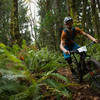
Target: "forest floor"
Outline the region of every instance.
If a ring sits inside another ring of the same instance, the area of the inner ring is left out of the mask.
[[[82,83],[78,86],[71,86],[70,88],[72,92],[72,94],[73,100],[100,100],[100,94],[95,91],[92,89],[91,88],[88,83],[82,82],[84,83]],[[73,80],[72,74],[70,70],[71,69],[65,68],[60,68],[60,70],[59,68],[57,72],[67,77],[72,81],[70,82],[77,83],[75,80],[74,78]]]

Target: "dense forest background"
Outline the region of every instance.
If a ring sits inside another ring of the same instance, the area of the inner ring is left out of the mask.
[[[32,13],[30,6],[29,8],[30,3],[34,3],[33,1],[29,0],[0,0],[0,100],[40,100],[44,99],[45,100],[51,97],[51,96],[55,97],[56,95],[57,100],[62,100],[59,98],[66,98],[71,100],[72,99],[72,95],[70,90],[69,90],[68,86],[74,86],[75,84],[70,83],[69,79],[66,77],[58,73],[55,73],[57,69],[58,68],[67,66],[66,65],[66,63],[61,54],[59,46],[61,33],[64,27],[63,21],[66,16],[70,16],[73,18],[74,22],[74,26],[78,26],[79,27],[86,32],[91,35],[100,40],[100,0],[38,0],[37,3],[38,11],[38,15],[34,17],[32,17]],[[90,47],[89,52],[89,53],[93,55],[96,59],[100,61],[100,47],[97,43],[95,46],[96,47],[95,54]],[[81,37],[77,37],[76,41],[81,45],[85,45],[85,44],[89,43],[89,40],[84,37],[80,36]],[[28,11],[30,11],[31,13],[30,15],[28,15]],[[38,22],[36,21],[38,16]]]
[[[32,2],[30,1],[17,0],[13,1],[14,0],[9,1],[3,0],[4,1],[0,1],[0,23],[1,21],[0,30],[1,28],[0,35],[0,41],[5,44],[10,45],[14,44],[12,43],[17,43],[20,45],[22,40],[24,39],[28,45],[32,43],[31,37],[34,38],[34,41],[36,45],[39,49],[43,47],[47,47],[52,50],[59,50],[59,45],[61,32],[64,26],[63,23],[64,17],[69,16],[71,16],[74,20],[74,26],[77,26],[84,30],[86,32],[94,36],[96,35],[98,38],[100,34],[100,27],[99,29],[100,23],[100,1],[98,0],[77,0],[79,1],[73,0],[58,0],[60,1],[52,0],[38,0],[38,6],[39,10],[38,12],[39,20],[37,24],[36,21],[35,22],[37,16],[34,18],[33,19],[31,15],[27,17],[27,13],[29,9],[28,4]],[[31,27],[31,30],[29,30],[29,27]],[[33,33],[32,31],[34,31],[34,35]]]

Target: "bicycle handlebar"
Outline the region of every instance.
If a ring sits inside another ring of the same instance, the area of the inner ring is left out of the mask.
[[[79,53],[78,50],[74,50],[70,51],[70,54],[77,53]]]
[[[96,43],[97,42],[93,41],[86,46],[87,47],[92,46],[92,45]]]
[[[80,53],[78,49],[80,49],[79,48],[75,50],[70,51],[70,54],[76,53]],[[93,41],[87,45],[85,46],[87,47],[91,46],[97,42]],[[85,52],[84,50],[83,52]],[[81,48],[81,47],[80,46],[80,48]]]

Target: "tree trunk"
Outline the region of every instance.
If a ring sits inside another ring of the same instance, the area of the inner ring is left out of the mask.
[[[12,40],[12,44],[16,44],[16,43],[21,46],[21,35],[19,31],[18,17],[18,0],[13,0],[13,4],[11,14],[11,18],[10,31],[11,36]]]
[[[78,1],[74,0],[71,0],[71,4],[72,12],[72,16],[75,22],[77,19],[77,15],[76,2]]]
[[[85,29],[86,17],[86,10],[87,4],[86,0],[81,0],[83,1],[83,5],[82,16],[82,27],[84,31]]]
[[[94,34],[93,31],[93,26],[92,22],[91,18],[92,20],[91,12],[91,8],[89,7],[87,11],[87,15],[86,13],[87,18],[85,19],[87,19],[86,22],[87,23],[85,28],[87,29],[89,34],[93,35]],[[89,5],[88,4],[88,6],[89,6]]]
[[[69,4],[71,4],[70,1],[71,0],[66,0],[67,6],[67,15],[70,16],[71,16],[71,5]]]
[[[92,18],[94,29],[95,34],[98,34],[99,37],[100,34],[99,21],[99,18],[97,13],[96,4],[95,0],[91,0],[91,4],[92,12]]]
[[[100,0],[97,0],[98,8],[100,13]]]
[[[56,12],[55,13],[58,18],[57,17],[56,24],[56,30],[55,34],[56,32],[56,38],[55,36],[56,40],[56,45],[58,48],[59,50],[60,40],[60,39],[62,31],[62,27],[63,27],[62,23],[61,10],[61,0],[55,0],[54,4],[55,3]]]

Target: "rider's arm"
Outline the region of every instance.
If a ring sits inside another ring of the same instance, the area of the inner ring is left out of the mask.
[[[82,30],[82,34],[87,37],[91,40],[97,42],[97,40],[95,38],[88,34],[83,31]]]
[[[77,32],[87,37],[91,40],[96,42],[97,44],[97,39],[96,39],[90,35],[80,29],[81,28],[76,27]]]
[[[65,44],[66,36],[66,34],[63,30],[61,37],[60,48],[64,53],[68,54],[70,52],[64,48]]]

